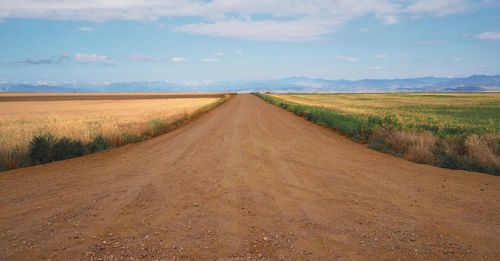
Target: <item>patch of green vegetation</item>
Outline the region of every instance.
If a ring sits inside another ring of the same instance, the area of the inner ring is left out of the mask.
[[[104,151],[111,148],[108,142],[100,135],[93,140],[93,141],[86,145],[89,152],[90,153],[95,153],[99,152]]]
[[[394,150],[391,145],[384,140],[379,138],[371,140],[370,140],[369,144],[369,148],[386,153],[392,154],[395,156],[400,157],[404,156],[400,153]]]
[[[452,94],[418,93],[409,94],[405,93],[390,93],[388,94],[302,94],[298,95],[292,94],[272,94],[273,98],[289,103],[323,107],[344,114],[350,114],[365,117],[372,115],[382,116],[387,115],[395,115],[400,121],[405,129],[415,129],[428,130],[440,137],[444,138],[454,135],[469,135],[473,134],[482,135],[487,133],[500,136],[500,93],[456,93]]]
[[[419,93],[411,94],[403,94],[395,93],[394,96],[404,97],[413,98],[419,97],[428,98],[461,98],[465,97],[470,98],[474,96],[462,96],[452,95],[448,95],[442,94],[444,95],[436,94],[417,94]]]
[[[30,163],[34,165],[48,163],[50,162],[64,160],[80,156],[105,150],[110,148],[109,143],[101,136],[96,137],[93,141],[85,145],[80,140],[74,140],[64,137],[58,139],[48,133],[40,136],[35,136],[31,142],[30,141],[28,156],[30,160]]]
[[[153,131],[152,135],[154,137],[166,132],[168,130],[169,126],[167,119],[155,119],[151,121],[151,127]]]
[[[131,143],[133,143],[142,142],[142,138],[137,136],[137,135],[129,133],[122,133],[122,137],[126,144]]]
[[[474,134],[481,135],[485,133],[500,134],[500,106],[434,106],[426,105],[424,106],[403,106],[395,108],[395,111],[408,112],[421,115],[420,118],[425,122],[436,122],[433,124],[418,124],[416,125],[408,124],[409,129],[415,127],[418,129],[421,128],[429,131],[441,137],[447,137],[455,135],[469,135]]]
[[[79,141],[71,140],[65,137],[58,139],[49,134],[41,136],[37,136],[30,142],[29,149],[29,156],[33,164],[42,164],[50,162],[55,161],[63,160],[87,154],[88,152],[87,148]]]
[[[443,149],[437,149],[433,152],[439,163],[438,166],[444,168],[454,169],[459,170],[463,170],[475,172],[490,174],[497,176],[500,176],[500,168],[493,164],[487,164],[481,163],[475,160],[466,158],[460,157],[454,154],[447,152]]]

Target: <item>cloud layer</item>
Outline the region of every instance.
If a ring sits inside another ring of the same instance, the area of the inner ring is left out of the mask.
[[[476,39],[487,40],[500,40],[500,32],[484,32],[486,33],[482,33],[475,36]]]
[[[344,56],[337,56],[336,59],[337,60],[351,62],[356,62],[360,59],[357,58]]]
[[[194,34],[238,38],[262,41],[288,41],[301,42],[321,39],[324,35],[334,32],[346,23],[364,16],[372,16],[379,20],[381,24],[388,25],[398,23],[405,15],[423,15],[442,16],[466,12],[471,9],[483,7],[489,1],[455,0],[409,0],[405,1],[397,0],[360,0],[356,1],[346,0],[291,0],[287,1],[275,0],[254,0],[250,1],[234,0],[215,0],[211,1],[187,0],[144,0],[140,1],[118,0],[109,1],[99,0],[68,0],[64,1],[56,0],[0,0],[0,18],[20,18],[62,20],[87,21],[99,22],[113,20],[155,21],[161,18],[177,16],[203,18],[204,22],[183,24],[174,28],[175,31]],[[93,31],[92,27],[80,27],[81,31]]]
[[[218,62],[220,60],[217,58],[204,58],[200,60],[203,62],[206,63]]]
[[[72,55],[66,53],[61,55],[51,56],[50,58],[46,59],[33,58],[29,58],[24,61],[15,62],[19,64],[36,65],[57,64],[65,61],[73,61],[83,63],[100,63],[104,65],[114,64],[115,62],[114,60],[105,55],[91,54],[83,53],[79,53]]]
[[[107,56],[103,55],[91,54],[81,53],[77,53],[71,58],[75,61],[85,63],[95,63],[108,64],[112,64],[116,62]]]

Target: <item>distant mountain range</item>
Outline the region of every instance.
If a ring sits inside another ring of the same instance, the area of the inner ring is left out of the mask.
[[[227,81],[204,83],[183,83],[167,81],[137,82],[128,82],[104,84],[85,84],[81,83],[59,84],[40,84],[32,83],[16,84],[5,82],[0,82],[0,92],[221,92],[225,91],[234,92],[306,92],[339,93],[366,93],[389,92],[500,92],[500,76],[473,75],[465,78],[446,78],[432,77],[401,79],[372,79],[349,81],[351,80],[335,80],[315,79],[303,77],[293,77],[274,80],[246,81]]]

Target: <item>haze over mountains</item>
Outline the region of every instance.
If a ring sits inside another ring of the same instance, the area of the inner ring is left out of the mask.
[[[43,83],[27,83],[17,84],[4,81],[0,83],[0,92],[221,92],[225,91],[232,92],[293,92],[352,93],[403,92],[500,92],[500,75],[489,76],[483,75],[474,75],[466,78],[448,78],[430,77],[403,79],[386,79],[344,80],[335,80],[315,79],[304,77],[294,77],[272,80],[246,81],[232,81],[189,83],[166,81],[136,82],[121,82],[105,84],[85,83],[51,84]]]

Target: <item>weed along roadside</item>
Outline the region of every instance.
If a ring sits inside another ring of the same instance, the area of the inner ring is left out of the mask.
[[[186,113],[172,118],[157,118],[150,120],[139,126],[131,126],[134,128],[125,129],[118,135],[105,135],[102,133],[98,134],[94,139],[88,142],[84,142],[77,138],[64,137],[57,137],[48,131],[40,135],[35,135],[26,148],[22,148],[19,146],[9,150],[4,148],[0,148],[0,171],[8,170],[53,162],[99,152],[118,147],[125,144],[141,142],[146,139],[158,136],[169,132],[224,103],[236,94],[230,93],[212,103],[203,106],[190,113]]]
[[[416,129],[406,125],[398,119],[397,115],[390,114],[384,115],[370,115],[366,117],[359,115],[338,113],[328,108],[290,103],[265,94],[253,93],[255,95],[274,105],[278,106],[319,125],[328,127],[350,137],[353,141],[366,144],[369,148],[398,156],[417,163],[432,165],[444,168],[463,170],[490,174],[500,176],[500,137],[487,133],[483,134],[464,131],[455,134],[451,131],[446,132],[446,135],[438,135],[426,129]],[[440,129],[434,126],[428,128],[435,128],[443,133]]]

